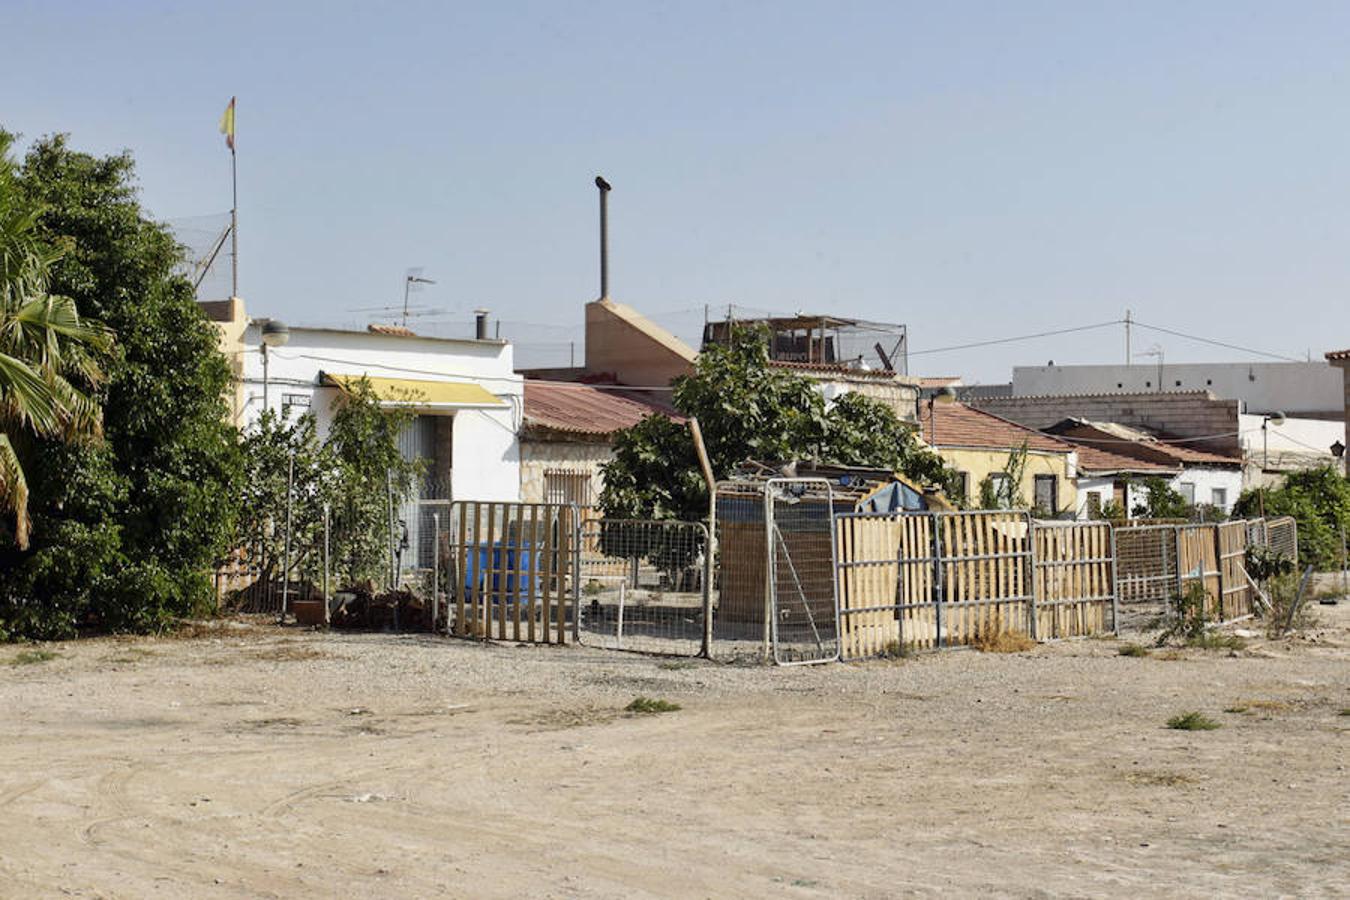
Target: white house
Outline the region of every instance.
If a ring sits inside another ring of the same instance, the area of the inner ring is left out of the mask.
[[[258,419],[265,407],[292,418],[304,411],[313,412],[321,439],[332,421],[334,403],[351,382],[366,377],[384,404],[413,407],[417,416],[400,440],[405,457],[429,460],[428,476],[421,491],[423,498],[516,501],[520,491],[518,434],[523,416],[523,379],[513,371],[512,345],[502,340],[426,337],[397,328],[374,326],[364,332],[320,327],[289,327],[284,343],[267,348],[262,338],[273,320],[244,318],[241,301],[201,305],[220,328],[222,349],[231,360],[237,380],[231,417],[243,429]]]

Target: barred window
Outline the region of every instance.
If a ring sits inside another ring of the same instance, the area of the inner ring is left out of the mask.
[[[590,507],[592,500],[591,486],[592,478],[590,471],[580,470],[546,470],[544,477],[544,502],[549,503],[573,503],[583,507]]]

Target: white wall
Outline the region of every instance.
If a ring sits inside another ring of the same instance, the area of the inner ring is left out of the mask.
[[[1246,412],[1261,413],[1282,410],[1290,413],[1311,412],[1334,414],[1339,421],[1343,409],[1343,387],[1340,371],[1324,362],[1254,363],[1165,364],[1162,369],[1162,391],[1208,390],[1218,398],[1246,401]],[[1159,368],[1155,361],[1141,361],[1131,366],[1113,365],[1016,367],[1013,371],[1013,394],[1019,396],[1139,392],[1159,390]]]
[[[1339,421],[1299,418],[1287,418],[1281,426],[1269,422],[1264,436],[1262,432],[1263,417],[1259,415],[1239,415],[1244,457],[1259,461],[1264,451],[1263,440],[1268,442],[1268,448],[1271,454],[1286,452],[1303,454],[1318,453],[1325,455],[1328,463],[1334,460],[1329,450],[1333,443],[1344,440],[1344,423]]]
[[[1168,483],[1175,490],[1181,491],[1181,483],[1194,484],[1194,499],[1197,504],[1212,505],[1213,489],[1218,488],[1226,490],[1227,495],[1222,506],[1223,512],[1230,513],[1240,494],[1242,486],[1242,472],[1238,470],[1212,469],[1195,467],[1183,470],[1178,474],[1169,478]],[[1090,477],[1081,475],[1078,480],[1078,497],[1076,507],[1076,518],[1087,519],[1088,493],[1098,493],[1102,507],[1115,499],[1114,486],[1117,476]],[[1132,517],[1135,506],[1144,504],[1148,497],[1140,477],[1132,478],[1127,488],[1126,513]]]
[[[287,395],[309,397],[321,439],[331,423],[336,389],[319,386],[319,373],[475,383],[506,403],[502,409],[461,409],[454,412],[452,460],[452,492],[455,499],[515,500],[519,498],[519,448],[517,436],[523,413],[523,379],[514,373],[512,347],[504,342],[418,338],[330,330],[293,328],[286,346],[268,351],[268,406],[279,414]],[[251,324],[244,334],[245,349],[243,371],[244,399],[243,422],[245,427],[255,422],[262,412],[263,372],[259,327]]]

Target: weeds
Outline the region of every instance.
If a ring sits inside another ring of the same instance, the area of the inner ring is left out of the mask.
[[[1175,716],[1168,720],[1166,724],[1169,729],[1188,731],[1201,731],[1214,730],[1220,728],[1221,724],[1209,718],[1197,711],[1193,711]]]
[[[58,658],[59,654],[47,650],[39,649],[37,650],[23,650],[7,661],[7,664],[15,666],[39,664]]]
[[[1126,643],[1119,648],[1118,655],[1125,657],[1145,657],[1149,656],[1149,650],[1146,648],[1136,643]]]
[[[1206,650],[1241,650],[1247,646],[1245,640],[1235,635],[1221,634],[1216,632],[1208,631],[1201,634],[1188,638],[1184,646]]]
[[[639,696],[624,708],[626,712],[645,715],[679,711],[682,707],[678,704],[661,699],[657,699]]]
[[[898,640],[892,640],[881,649],[880,656],[886,659],[905,659],[913,656],[913,651],[909,647]]]
[[[673,660],[660,661],[656,666],[660,669],[670,671],[690,669],[696,667],[697,663],[691,659],[677,659]]]
[[[1178,594],[1171,599],[1172,613],[1169,623],[1160,633],[1155,642],[1160,648],[1173,638],[1180,638],[1186,644],[1203,636],[1208,629],[1209,621],[1207,610],[1208,595],[1203,583],[1193,580]]]
[[[1036,645],[1035,641],[1023,632],[1011,630],[991,633],[983,632],[977,634],[971,644],[973,648],[981,652],[1004,653],[1012,653],[1023,652],[1033,649]]]

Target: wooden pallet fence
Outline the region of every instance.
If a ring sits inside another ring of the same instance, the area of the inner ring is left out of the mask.
[[[972,644],[982,637],[1013,631],[1028,633],[1032,631],[1031,522],[1027,513],[994,511],[932,513],[939,531],[939,593],[942,643],[946,645]]]
[[[1192,583],[1202,584],[1205,593],[1204,614],[1211,618],[1223,618],[1221,573],[1219,567],[1216,533],[1217,525],[1192,525],[1177,527],[1177,550],[1179,589],[1184,593]]]
[[[575,508],[570,505],[479,501],[456,501],[451,516],[454,527],[448,554],[453,561],[452,584],[454,619],[451,632],[460,637],[565,644],[576,620],[574,563],[578,528]]]
[[[1248,544],[1248,523],[1243,520],[1214,525],[1220,576],[1221,608],[1223,617],[1230,620],[1247,616],[1253,613],[1253,594],[1246,570],[1246,552]]]
[[[1036,636],[1041,640],[1087,636],[1115,630],[1114,601],[1114,574],[1115,558],[1112,545],[1112,528],[1108,522],[1038,522],[1034,524],[1035,560]]]

